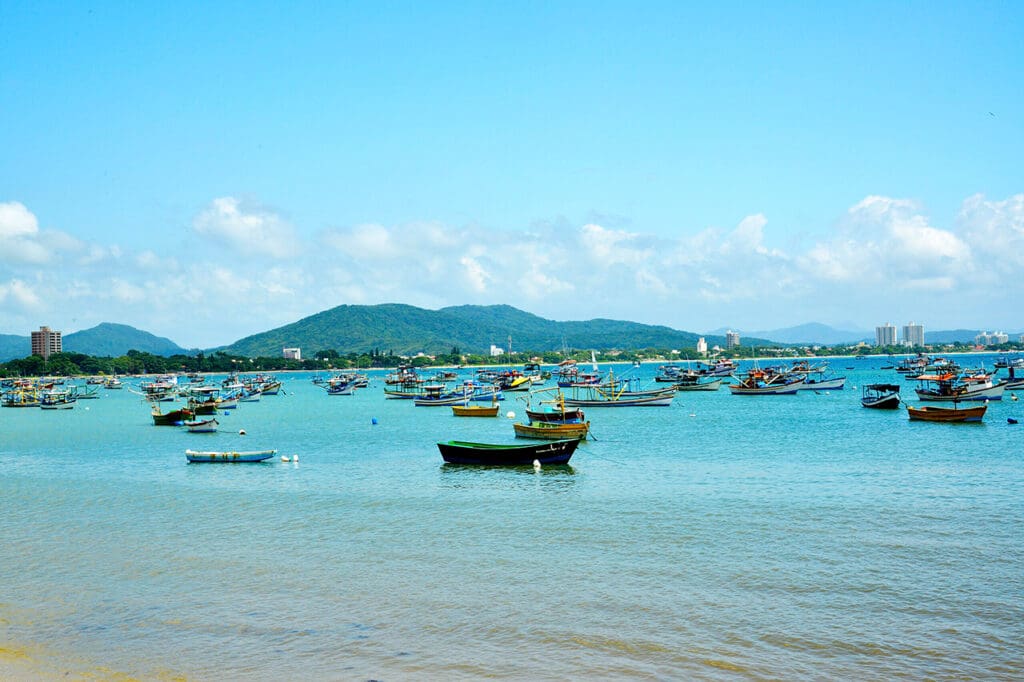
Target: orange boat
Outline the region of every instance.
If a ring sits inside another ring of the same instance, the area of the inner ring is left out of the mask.
[[[940,422],[981,422],[987,408],[987,404],[959,409],[954,402],[954,407],[925,406],[917,408],[907,405],[909,420]]]

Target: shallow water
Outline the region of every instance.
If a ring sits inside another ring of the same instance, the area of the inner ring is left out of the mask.
[[[447,408],[425,408],[382,398],[380,377],[357,395],[329,397],[303,374],[285,376],[285,393],[222,415],[218,434],[188,434],[177,428],[153,427],[146,407],[130,392],[109,392],[70,411],[0,409],[0,496],[5,522],[0,528],[0,569],[8,584],[0,603],[0,626],[8,642],[145,678],[179,675],[198,680],[520,678],[742,679],[781,678],[1021,678],[1024,674],[1024,462],[1021,426],[1008,426],[1006,417],[1024,417],[1024,401],[992,403],[983,425],[910,424],[904,411],[872,411],[859,407],[859,385],[894,378],[877,360],[836,360],[832,366],[849,378],[845,391],[764,398],[682,392],[670,408],[588,409],[595,437],[580,447],[570,467],[491,469],[443,465],[434,443],[441,440],[511,441],[509,419],[455,419]],[[186,449],[277,449],[300,460],[252,465],[186,465]],[[501,412],[524,408],[509,394]]]

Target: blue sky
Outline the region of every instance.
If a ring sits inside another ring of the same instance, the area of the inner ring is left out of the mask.
[[[344,303],[403,302],[430,308],[466,303],[506,303],[554,319],[616,318],[663,324],[698,332],[723,326],[761,330],[813,321],[858,328],[915,320],[931,327],[1024,328],[1018,312],[1024,249],[1024,7],[1016,3],[861,3],[832,7],[782,3],[695,7],[679,3],[495,3],[81,4],[4,2],[0,11],[0,333],[24,334],[43,323],[69,332],[105,321],[131,324],[193,347],[220,344]]]

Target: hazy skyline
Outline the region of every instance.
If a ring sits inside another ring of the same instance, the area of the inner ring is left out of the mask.
[[[338,305],[396,302],[426,307],[505,303],[554,320],[616,318],[700,332],[726,327],[761,331],[817,321],[855,331],[916,320],[927,329],[1020,329],[1021,267],[1024,263],[1024,7],[1014,4],[869,3],[828,8],[789,4],[690,7],[677,3],[622,4],[562,3],[498,7],[452,3],[139,5],[5,2],[0,14],[0,333],[24,335],[44,324],[69,333],[105,321],[129,324],[190,347],[218,346]]]

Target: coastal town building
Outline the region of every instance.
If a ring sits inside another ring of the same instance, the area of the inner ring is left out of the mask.
[[[696,347],[697,353],[702,355],[706,355],[708,349],[706,341],[704,337],[700,337],[697,342]]]
[[[919,347],[924,346],[924,329],[922,325],[912,322],[903,326],[902,330],[903,334],[902,341],[902,345],[909,347]]]
[[[727,349],[729,349],[740,346],[740,333],[730,330],[725,333],[726,345]]]
[[[44,360],[49,358],[53,354],[62,352],[62,336],[61,332],[52,330],[46,326],[41,326],[39,330],[31,332],[31,354],[41,356]]]
[[[982,332],[975,337],[975,344],[979,346],[988,346],[1004,344],[1009,342],[1009,335],[1000,331],[990,333],[986,331],[987,332]]]
[[[282,348],[282,354],[283,358],[288,359],[297,360],[301,360],[301,349],[296,347],[292,348]]]
[[[891,323],[884,324],[886,325],[876,327],[875,331],[876,335],[876,346],[893,346],[897,345],[897,328]]]
[[[489,353],[491,357],[495,357],[500,356],[504,354],[504,349],[493,344],[490,347],[490,351]]]

